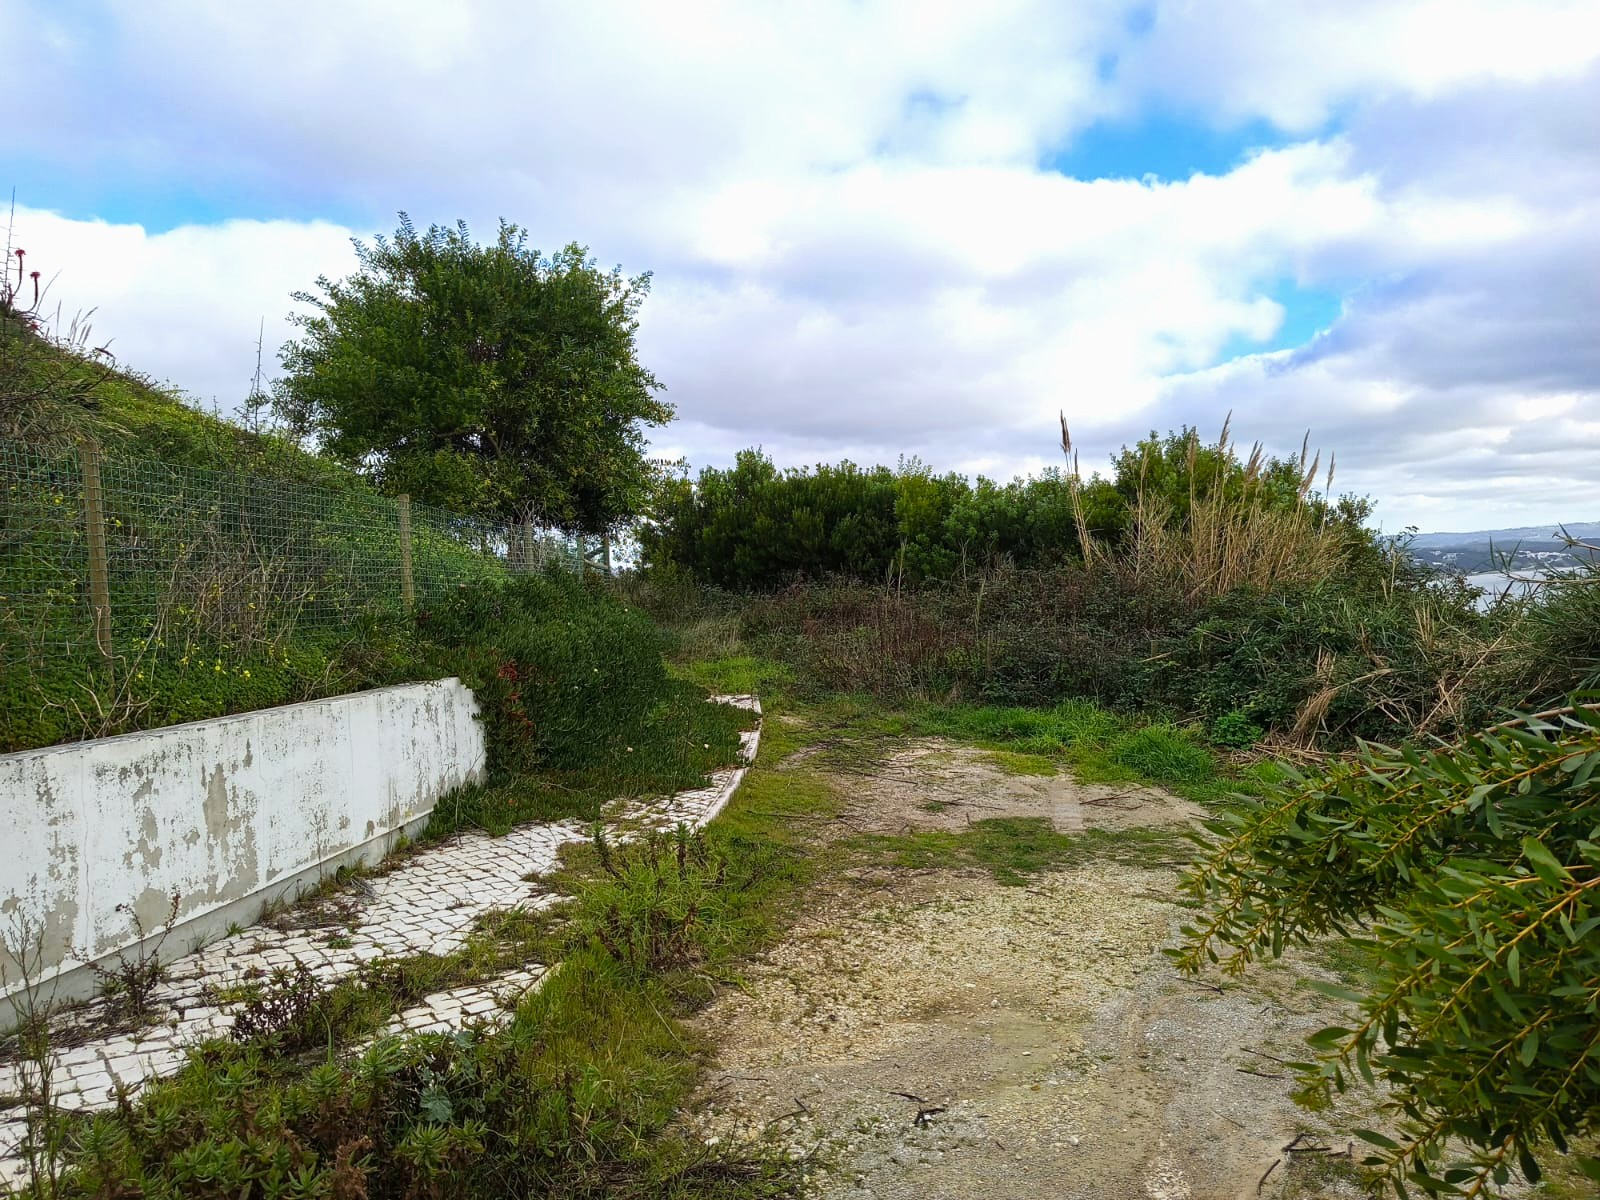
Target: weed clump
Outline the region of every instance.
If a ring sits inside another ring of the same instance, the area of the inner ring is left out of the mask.
[[[614,847],[598,824],[592,839],[603,876],[583,886],[582,928],[590,940],[624,968],[634,972],[657,972],[690,966],[704,948],[705,937],[714,935],[727,875],[727,860],[710,845],[703,831],[692,830],[680,823],[669,836],[651,830],[640,842]]]
[[[114,910],[128,916],[134,932],[134,940],[130,945],[115,952],[113,965],[90,964],[90,969],[100,983],[101,993],[115,1012],[123,1018],[137,1022],[148,1021],[153,1014],[154,993],[167,976],[160,954],[177,920],[181,897],[175,890],[170,896],[167,911],[156,930],[148,931],[135,906],[120,903]]]
[[[236,1041],[269,1043],[279,1053],[293,1055],[312,1048],[326,1039],[326,1029],[317,1029],[316,1017],[326,1001],[327,990],[303,962],[296,961],[291,968],[276,968],[262,987],[249,996],[239,1008],[231,1033]]]
[[[1117,741],[1110,754],[1112,761],[1151,779],[1170,784],[1204,784],[1215,776],[1215,763],[1210,753],[1173,726],[1155,724],[1138,728]]]

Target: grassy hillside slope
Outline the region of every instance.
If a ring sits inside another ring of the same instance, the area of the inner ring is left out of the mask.
[[[398,508],[351,470],[270,434],[253,432],[191,406],[181,395],[80,346],[42,337],[22,318],[0,315],[0,657],[19,667],[0,678],[0,752],[244,711],[422,676],[438,670],[419,650],[403,599]],[[467,585],[501,580],[506,572],[471,522],[417,510],[413,519],[412,556],[418,605],[427,606]],[[84,445],[97,446],[111,616],[97,634],[91,588]]]

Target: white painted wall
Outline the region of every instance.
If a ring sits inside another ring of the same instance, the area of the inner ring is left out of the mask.
[[[66,992],[83,994],[87,964],[131,943],[132,923],[118,905],[130,905],[149,931],[164,921],[174,890],[180,894],[179,921],[165,949],[177,954],[236,919],[249,924],[262,902],[311,881],[344,862],[378,857],[397,834],[419,828],[440,795],[482,776],[485,748],[474,697],[457,679],[393,687],[162,729],[0,756],[0,934],[11,942],[20,922],[42,931],[44,968],[52,975],[81,977]],[[1,996],[19,986],[17,964],[9,951],[0,953]]]

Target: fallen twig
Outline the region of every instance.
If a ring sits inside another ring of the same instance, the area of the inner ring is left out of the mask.
[[[1246,1047],[1240,1047],[1241,1051],[1287,1066],[1295,1066],[1296,1064],[1288,1060],[1283,1059],[1268,1053]]]
[[[1282,1148],[1283,1152],[1290,1154],[1302,1153],[1309,1154],[1318,1153],[1331,1155],[1336,1153],[1330,1146],[1320,1145],[1303,1145],[1312,1135],[1303,1132],[1297,1135],[1293,1140]]]
[[[1273,1161],[1259,1179],[1256,1191],[1259,1196],[1268,1178],[1281,1162],[1281,1157]]]

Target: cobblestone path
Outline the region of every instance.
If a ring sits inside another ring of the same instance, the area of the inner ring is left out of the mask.
[[[366,962],[426,953],[445,955],[461,949],[481,916],[495,910],[545,908],[562,899],[538,886],[537,877],[555,870],[561,846],[589,838],[588,826],[571,820],[518,827],[503,837],[467,833],[418,852],[384,875],[357,881],[322,902],[338,909],[338,925],[318,928],[258,924],[171,962],[153,998],[158,1020],[134,1033],[123,1032],[68,1046],[51,1057],[55,1105],[70,1110],[109,1108],[119,1084],[136,1090],[149,1080],[176,1073],[191,1046],[227,1033],[235,1020],[230,1005],[216,1003],[215,993],[300,962],[325,984],[353,975]],[[435,994],[393,1018],[391,1032],[432,1032],[508,1017],[517,1000],[540,981],[548,965],[529,964],[500,978]],[[617,804],[605,817],[623,838],[640,829],[672,829],[680,822],[703,827],[726,805],[755,754],[760,729],[742,734],[741,764],[714,772],[709,785],[654,802]],[[25,1128],[18,1066],[0,1063],[0,1182],[17,1178],[23,1165],[15,1152]],[[761,712],[753,696],[717,696],[714,700]],[[69,1015],[70,1023],[95,1022],[100,1001]]]

